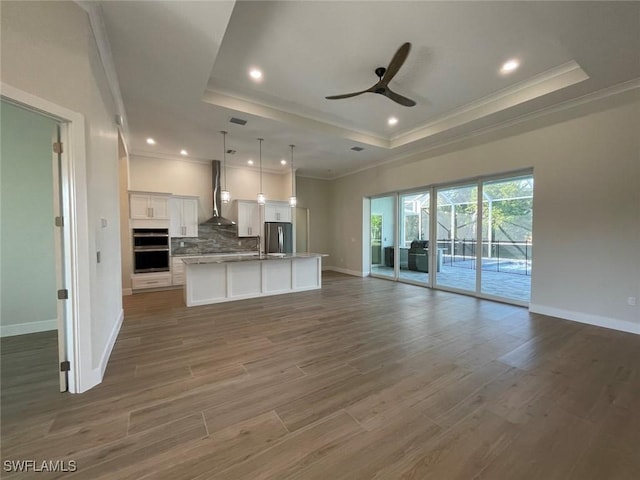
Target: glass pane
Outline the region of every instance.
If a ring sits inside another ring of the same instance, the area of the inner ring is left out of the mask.
[[[533,176],[483,182],[483,223],[482,234],[483,238],[481,292],[510,299],[529,301],[532,258],[532,221],[533,199]]]
[[[400,240],[399,255],[400,279],[425,284],[429,284],[428,263],[428,250],[430,211],[430,196],[429,191],[400,195]]]
[[[476,291],[476,247],[477,217],[477,185],[472,185],[458,187],[437,189],[437,230],[436,235],[438,248],[436,281],[439,286],[445,286],[463,290]]]
[[[394,196],[375,198],[371,200],[371,273],[376,275],[395,278],[394,269],[394,247],[395,215],[394,216],[395,205]]]

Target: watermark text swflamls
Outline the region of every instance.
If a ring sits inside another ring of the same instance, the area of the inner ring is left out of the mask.
[[[8,473],[13,472],[46,472],[69,473],[77,471],[77,462],[74,460],[43,460],[41,461],[29,459],[27,460],[5,460],[3,463],[3,470]]]

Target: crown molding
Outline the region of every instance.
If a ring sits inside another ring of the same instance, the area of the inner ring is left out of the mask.
[[[125,150],[129,153],[130,137],[126,112],[120,88],[111,48],[103,18],[102,9],[99,2],[84,0],[76,0],[76,3],[87,13],[90,23],[92,32],[98,49],[100,60],[104,70],[106,78],[116,109],[116,114],[123,118],[121,123],[114,121],[122,133],[123,140],[125,145]]]
[[[390,142],[392,149],[411,143],[454,128],[504,110],[575,84],[588,79],[589,77],[576,62],[572,60],[517,84],[506,88],[460,107],[420,127],[393,137]]]
[[[328,180],[334,180],[382,166],[411,159],[418,156],[414,161],[423,160],[430,152],[459,142],[490,133],[495,132],[549,115],[557,113],[628,92],[640,89],[640,77],[572,99],[522,115],[518,117],[489,126],[477,129],[455,137],[435,143],[421,150],[398,156],[391,157],[381,162],[328,178]],[[308,177],[312,179],[321,177]]]
[[[141,158],[153,160],[160,160],[175,161],[200,164],[205,165],[210,165],[212,161],[218,161],[222,162],[222,160],[211,158],[207,159],[194,157],[181,157],[160,153],[132,152],[130,154],[130,158]],[[290,168],[285,168],[285,172],[279,169],[268,168],[262,167],[263,172],[278,175],[290,175]],[[249,166],[245,166],[231,165],[227,164],[226,169],[245,170],[250,170],[259,171],[259,165]]]
[[[329,135],[342,137],[353,141],[373,146],[389,149],[390,143],[388,138],[381,137],[369,132],[358,131],[334,124],[309,116],[302,115],[257,102],[245,99],[215,90],[208,87],[201,99],[208,103],[233,110],[289,124],[296,125]]]
[[[391,137],[383,137],[369,132],[359,131],[312,116],[296,113],[245,98],[218,88],[208,87],[203,96],[203,101],[233,110],[286,123],[295,124],[327,134],[337,136],[362,143],[391,150],[395,148],[419,141],[434,135],[460,126],[583,81],[589,78],[577,62],[572,60],[526,80],[486,96],[445,114],[423,125]]]

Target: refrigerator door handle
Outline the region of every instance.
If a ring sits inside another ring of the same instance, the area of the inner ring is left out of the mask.
[[[284,249],[284,237],[283,228],[280,224],[278,227],[278,253],[283,253]]]

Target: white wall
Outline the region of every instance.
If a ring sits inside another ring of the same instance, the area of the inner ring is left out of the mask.
[[[178,195],[199,196],[199,220],[204,221],[212,216],[212,195],[211,164],[179,159],[156,158],[131,155],[130,160],[130,190],[162,192]],[[243,199],[255,200],[260,184],[259,170],[251,168],[237,168],[227,166],[227,188],[231,194],[232,200]],[[290,176],[263,172],[263,188],[268,200],[275,200],[288,201],[291,189]],[[235,216],[232,212],[232,203],[223,206],[222,215],[230,219]]]
[[[88,229],[88,256],[80,260],[89,264],[89,281],[91,318],[81,318],[83,332],[88,333],[90,339],[82,345],[82,363],[90,362],[93,370],[84,378],[82,388],[87,388],[100,381],[122,318],[120,242],[118,196],[118,156],[117,131],[114,123],[115,107],[110,93],[87,15],[81,7],[72,2],[22,2],[4,1],[0,3],[1,19],[2,82],[81,114],[85,117],[87,215]],[[101,250],[102,262],[96,263],[96,251]],[[101,219],[105,219],[107,227],[101,228]]]
[[[354,220],[362,218],[362,197],[527,168],[534,168],[535,187],[533,239],[535,247],[532,281],[531,310],[561,317],[640,333],[640,307],[627,305],[627,297],[640,297],[640,140],[640,95],[638,89],[588,103],[451,145],[407,161],[384,165],[335,180],[333,195],[335,204],[342,207],[334,209],[332,265],[346,271],[364,271],[361,241],[354,245],[351,239],[363,237],[362,224]]]
[[[119,213],[120,217],[121,244],[122,269],[121,274],[121,278],[123,293],[131,294],[131,274],[133,267],[132,237],[130,233],[129,218],[129,157],[120,135],[118,143],[119,149],[119,187],[120,209]]]
[[[51,145],[56,129],[56,122],[50,118],[1,101],[0,106],[1,127],[0,131],[1,163],[0,187],[1,201],[1,263],[0,302],[1,306],[0,331],[1,336],[16,335],[56,329],[57,325],[55,245],[54,241],[53,178],[53,156]]]

